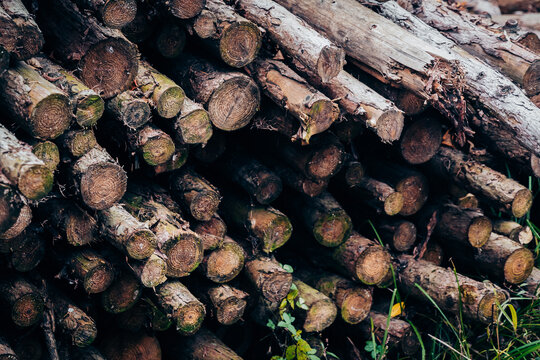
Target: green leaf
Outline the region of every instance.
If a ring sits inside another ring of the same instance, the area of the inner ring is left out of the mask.
[[[268,327],[273,330],[275,330],[276,325],[275,324],[271,319],[268,319],[268,321],[266,325]]]
[[[510,310],[512,322],[513,328],[515,333],[517,330],[518,324],[518,320],[517,313],[513,305],[512,304],[508,304],[507,306]]]
[[[339,357],[335,354],[331,352],[326,351],[326,355],[333,357],[337,359],[339,359]]]
[[[293,270],[292,266],[287,264],[283,264],[282,267],[283,269],[289,273],[293,273],[294,270]]]
[[[286,322],[290,323],[294,322],[295,318],[296,317],[294,317],[288,313],[287,312],[283,314],[283,318]]]
[[[309,307],[305,304],[305,300],[301,297],[299,297],[296,303],[297,306],[301,309],[305,310],[309,310]]]
[[[286,350],[286,360],[291,360],[295,359],[296,355],[296,345],[290,345]]]
[[[284,321],[279,321],[277,324],[278,327],[286,328],[288,324]]]
[[[293,283],[292,283],[290,287],[290,291],[298,290],[297,286]]]
[[[311,350],[312,350],[309,344],[305,340],[301,339],[300,339],[297,344],[298,351],[305,353],[307,353]]]
[[[318,356],[314,355],[308,355],[309,360],[321,360]]]

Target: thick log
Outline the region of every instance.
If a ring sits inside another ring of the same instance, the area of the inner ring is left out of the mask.
[[[119,30],[111,29],[100,25],[94,17],[84,14],[69,0],[48,0],[39,5],[38,20],[44,30],[44,34],[49,44],[53,45],[55,57],[65,63],[70,63],[79,70],[80,77],[87,86],[101,93],[104,98],[110,98],[129,88],[137,74],[138,66],[138,53],[136,47],[123,36]]]
[[[234,287],[224,284],[221,285],[196,283],[194,290],[195,294],[204,302],[219,324],[224,325],[232,325],[242,319],[247,304],[246,299],[249,295],[248,293]]]
[[[4,232],[5,232],[15,225],[20,215],[22,210],[26,205],[27,202],[25,198],[18,193],[11,185],[10,181],[0,172],[0,239],[4,239]],[[19,232],[23,230],[23,227]],[[31,210],[30,215],[31,217]]]
[[[201,144],[205,145],[213,135],[213,130],[209,115],[202,105],[193,101],[186,97],[180,112],[173,125],[176,140],[184,144]]]
[[[18,272],[27,272],[32,270],[38,266],[42,260],[45,254],[46,240],[41,227],[31,224],[21,233],[19,235],[7,240],[2,240],[2,252],[5,245],[9,245],[10,259],[10,266]]]
[[[27,63],[40,73],[42,77],[49,81],[64,92],[69,98],[74,109],[73,111],[76,122],[82,127],[93,127],[102,116],[104,111],[104,100],[93,90],[88,87],[70,72],[43,56],[38,56],[28,60]]]
[[[531,243],[534,238],[533,234],[529,226],[523,226],[513,221],[499,220],[493,222],[493,232],[506,236],[512,240],[524,245]]]
[[[316,31],[308,24],[294,15],[284,8],[271,0],[242,0],[236,2],[235,5],[242,15],[265,29],[272,41],[278,44],[281,50],[286,52],[290,56],[300,62],[306,67],[314,70],[324,84],[339,74],[345,62],[345,52],[336,46]]]
[[[487,200],[502,208],[506,212],[518,218],[522,217],[528,212],[532,205],[532,195],[531,191],[516,181],[480,163],[468,158],[466,155],[457,150],[446,147],[441,147],[437,153],[430,161],[430,167],[444,177],[450,176],[452,179],[471,191],[479,194]]]
[[[203,327],[198,333],[192,336],[182,338],[182,342],[175,342],[174,350],[172,350],[167,358],[169,360],[204,360],[208,359],[217,360],[242,360],[242,358],[226,345],[215,335]]]
[[[491,221],[478,209],[467,209],[461,208],[453,204],[448,203],[441,206],[438,211],[438,219],[434,233],[446,241],[452,243],[456,242],[462,245],[470,246],[480,248],[484,246],[489,239],[493,227]]]
[[[216,212],[221,200],[221,196],[217,188],[198,174],[191,170],[187,169],[171,175],[169,182],[172,194],[175,198],[196,220],[203,221],[209,221]]]
[[[217,283],[225,283],[235,278],[241,271],[244,265],[246,255],[244,249],[234,240],[226,235],[223,242],[219,247],[205,255],[201,267],[205,276],[210,280]]]
[[[513,43],[507,39],[501,39],[502,32],[498,33],[477,24],[478,19],[446,4],[431,0],[412,1],[408,0],[398,0],[399,4],[429,25],[440,31],[443,35],[457,43],[460,47],[484,60],[501,71],[522,86],[529,96],[537,95],[540,91],[540,55],[518,44]]]
[[[284,245],[291,238],[293,227],[288,217],[280,211],[270,206],[253,205],[248,196],[240,193],[237,193],[235,189],[229,189],[222,200],[220,213],[227,223],[241,234],[245,234],[250,235],[259,240],[260,250],[266,253],[272,252]]]
[[[115,205],[107,209],[99,211],[99,220],[102,233],[113,245],[132,258],[139,260],[145,259],[151,256],[156,248],[157,244],[157,239],[154,233],[149,229],[147,225],[139,221],[120,205]]]
[[[101,294],[101,300],[103,308],[109,313],[115,314],[124,312],[130,309],[138,302],[142,292],[142,288],[139,279],[132,274],[126,271],[122,271],[117,275],[115,281]]]
[[[137,11],[137,0],[77,0],[74,2],[82,9],[87,9],[93,12],[93,14],[101,20],[105,26],[112,28],[119,29],[135,19]]]
[[[302,318],[302,327],[305,332],[320,332],[327,328],[334,322],[337,315],[337,310],[336,306],[331,299],[322,293],[298,279],[294,279],[293,284],[298,288],[298,296],[304,300],[305,304],[309,309],[305,311],[301,310],[298,311]]]
[[[497,0],[497,1],[502,13],[512,13],[519,10],[523,11],[532,12],[536,12],[540,11],[540,3],[536,0],[520,0],[516,1],[506,0]]]
[[[164,189],[139,182],[140,183],[131,183],[126,194],[123,199],[126,208],[130,213],[154,232],[157,239],[157,247],[166,257],[168,277],[182,277],[187,276],[197,268],[203,259],[203,249],[202,242],[198,235],[189,229],[189,223],[183,219],[179,213],[180,210]]]
[[[76,246],[80,246],[90,244],[98,241],[97,227],[97,223],[94,217],[89,214],[73,201],[61,198],[53,198],[42,204],[38,209],[38,213],[43,220],[48,220],[53,227],[62,234],[69,245]]]
[[[191,335],[198,331],[206,314],[205,306],[182,284],[178,281],[168,281],[158,287],[156,294],[160,305],[169,317],[173,318],[176,324],[176,330],[185,335]]]
[[[403,290],[418,299],[427,301],[426,295],[415,285],[420,286],[442,310],[456,314],[461,313],[473,320],[488,324],[497,319],[498,305],[505,301],[507,297],[506,293],[496,285],[483,283],[455,273],[452,269],[446,269],[432,264],[423,260],[414,260],[411,256],[402,255],[398,258],[402,265],[399,275],[399,284]]]
[[[17,326],[24,327],[28,327],[42,320],[44,305],[43,299],[37,288],[20,276],[13,276],[8,279],[0,280],[0,300],[8,310],[12,320]]]
[[[385,314],[375,311],[371,311],[367,320],[358,325],[358,329],[362,336],[370,339],[373,332],[376,338],[381,342],[386,336],[388,343],[386,346],[388,346],[390,351],[395,350],[409,356],[416,354],[420,349],[420,343],[411,325],[407,322],[403,320],[395,318],[388,319],[389,314]]]
[[[5,338],[1,337],[0,338],[0,359],[5,360],[18,360],[18,358],[15,352],[11,347]]]
[[[257,25],[237,14],[231,6],[225,4],[224,0],[206,0],[205,9],[193,20],[192,27],[192,31],[198,36],[210,44],[212,48],[216,50],[223,61],[232,67],[241,68],[250,63],[255,59],[261,46],[262,39],[262,35]]]
[[[424,163],[430,160],[437,152],[442,142],[442,128],[439,120],[433,117],[423,117],[408,125],[405,129],[400,140],[400,151],[401,155],[409,164],[416,165]]]
[[[107,101],[106,106],[107,112],[115,119],[130,129],[139,129],[150,121],[151,114],[151,110],[148,102],[140,91],[126,90]]]
[[[78,193],[84,203],[91,208],[97,210],[101,210],[109,208],[120,200],[126,190],[127,178],[126,173],[114,159],[109,155],[105,149],[98,146],[93,148],[73,163],[71,170],[71,178],[74,183]]]
[[[2,125],[0,125],[0,165],[2,172],[11,184],[17,187],[20,192],[26,197],[31,200],[37,200],[47,195],[52,188],[53,182],[53,174],[49,168],[32,153],[32,148],[26,144],[20,141],[8,130]]]
[[[186,54],[181,61],[175,61],[169,64],[168,74],[181,85],[191,99],[205,105],[213,125],[222,130],[231,131],[239,129],[247,125],[259,107],[260,99],[260,92],[253,80],[244,74],[216,66],[202,59],[193,57]]]
[[[100,293],[104,291],[110,286],[114,279],[114,270],[112,264],[98,252],[90,249],[82,249],[74,252],[70,257],[67,263],[70,275],[74,277],[77,281],[81,283],[85,291],[90,294]]]
[[[174,16],[180,19],[189,19],[199,15],[204,8],[207,0],[173,0],[171,1],[166,1],[165,5],[170,13]]]
[[[177,58],[181,55],[186,43],[186,35],[183,27],[178,24],[167,22],[160,26],[155,37],[155,46],[160,55],[167,59],[173,59]]]
[[[302,128],[300,138],[308,142],[312,136],[318,134],[327,130],[330,126],[339,116],[339,107],[330,99],[311,86],[308,82],[297,74],[281,61],[265,59],[256,59],[248,68],[253,77],[254,77],[267,96],[271,98],[276,104],[284,108],[300,121]]]
[[[390,245],[393,250],[400,252],[406,252],[410,250],[416,242],[417,234],[417,230],[415,224],[409,221],[402,219],[391,219],[385,218],[378,221],[377,226],[377,230],[383,242]]]
[[[59,139],[60,144],[61,148],[74,158],[78,158],[89,152],[93,148],[98,146],[97,140],[94,131],[91,129],[85,129],[81,130],[69,130],[64,133]]]
[[[46,140],[47,141],[40,141],[32,143],[32,152],[44,163],[47,168],[53,172],[56,170],[60,162],[60,155],[58,147],[56,144],[50,141]]]
[[[142,260],[130,260],[129,263],[130,267],[141,283],[144,286],[148,288],[154,288],[167,280],[166,276],[168,269],[165,255],[158,251],[156,251],[147,258]]]
[[[427,179],[420,173],[407,167],[393,163],[381,161],[372,164],[369,168],[369,173],[376,179],[384,182],[390,185],[403,196],[403,206],[399,214],[405,216],[412,215],[420,210],[427,200],[429,192]]]
[[[29,58],[39,52],[44,44],[43,36],[40,29],[33,18],[25,7],[22,0],[3,1],[0,7],[0,26],[3,30],[0,36],[0,44],[7,52],[12,54],[15,59],[22,60]]]
[[[35,69],[24,62],[18,62],[0,78],[0,101],[13,119],[31,135],[41,139],[53,139],[59,136],[69,127],[71,120],[71,107],[69,99],[60,89],[40,75]]]
[[[245,272],[247,277],[263,299],[272,304],[278,304],[288,295],[293,279],[292,274],[284,270],[274,258],[260,256],[246,261],[245,268]]]
[[[139,65],[139,70],[135,80],[137,85],[144,94],[151,100],[154,107],[159,116],[168,119],[175,117],[180,111],[184,102],[185,94],[182,88],[180,87],[170,79],[153,68],[150,64],[145,61],[141,61]]]
[[[115,333],[110,336],[106,337],[100,347],[100,349],[106,359],[113,360],[161,360],[162,356],[162,352],[161,347],[156,337],[148,335],[143,332],[136,334],[125,332],[121,332],[119,333]]]
[[[193,231],[197,233],[201,240],[203,247],[203,251],[213,250],[219,247],[222,243],[227,232],[227,227],[225,223],[218,214],[214,214],[210,220],[206,221],[202,221],[196,222],[193,226]]]

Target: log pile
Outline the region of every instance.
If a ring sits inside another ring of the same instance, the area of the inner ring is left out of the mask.
[[[321,352],[324,343],[344,359],[358,359],[345,350],[351,344],[361,350],[366,339],[386,340],[392,357],[418,355],[419,337],[430,331],[429,326],[411,328],[407,312],[389,319],[387,288],[397,288],[411,304],[422,304],[425,314],[435,314],[434,307],[487,326],[497,321],[499,305],[517,291],[537,297],[540,280],[532,245],[540,240],[530,224],[537,220],[533,187],[540,175],[540,46],[533,19],[540,9],[537,1],[469,1],[465,4],[432,0],[400,1],[352,0],[110,0],[0,1],[0,303],[0,359],[259,359],[285,353],[281,330],[267,325],[295,317],[295,330],[302,330],[302,346]]]

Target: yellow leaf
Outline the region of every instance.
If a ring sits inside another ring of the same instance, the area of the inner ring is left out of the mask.
[[[404,304],[405,303],[401,302],[393,305],[391,311],[391,315],[390,313],[391,318],[393,318],[402,314],[402,310],[404,309]]]
[[[507,305],[510,310],[513,328],[515,333],[517,331],[518,321],[517,317],[517,313],[515,309],[512,304],[509,304]]]

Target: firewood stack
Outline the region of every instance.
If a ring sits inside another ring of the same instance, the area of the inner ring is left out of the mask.
[[[387,329],[392,354],[415,355],[420,343],[408,322],[418,314],[406,312],[387,322],[388,289],[397,286],[412,304],[429,304],[426,294],[443,310],[487,325],[497,320],[498,305],[521,288],[536,297],[540,278],[530,246],[536,234],[525,219],[535,219],[531,187],[540,173],[540,41],[527,21],[540,9],[537,1],[455,1],[297,0],[5,0],[0,2],[0,294],[0,359],[260,359],[284,352],[264,324],[279,317],[279,306],[293,288],[305,305],[292,310],[305,337],[320,336],[338,354],[347,337],[360,348],[373,329],[379,341]],[[513,11],[526,11],[512,21]]]

